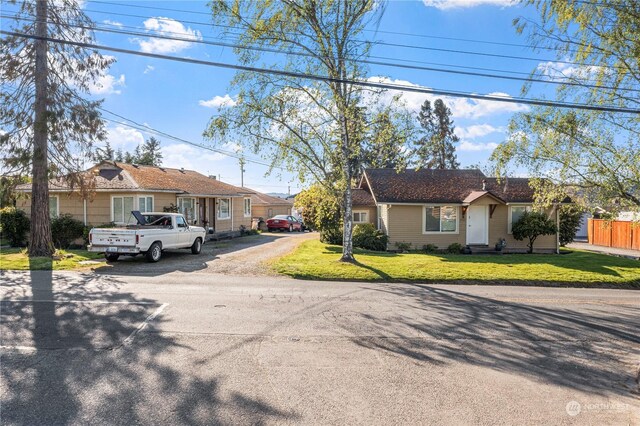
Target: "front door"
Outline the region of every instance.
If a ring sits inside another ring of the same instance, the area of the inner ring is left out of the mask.
[[[469,245],[488,245],[488,206],[469,206],[467,210],[467,218],[466,222],[467,226],[466,243]]]

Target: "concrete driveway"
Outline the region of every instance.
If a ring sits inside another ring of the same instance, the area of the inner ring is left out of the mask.
[[[138,275],[153,276],[176,272],[218,273],[250,276],[271,275],[270,271],[263,265],[264,261],[287,254],[303,241],[319,237],[319,233],[298,233],[276,232],[244,237],[228,240],[209,242],[203,245],[202,252],[198,255],[191,254],[190,250],[172,250],[164,251],[161,261],[154,263],[148,263],[143,255],[134,257],[122,256],[116,263],[102,265],[96,269],[97,273],[117,275]]]
[[[307,282],[267,276],[253,277],[211,273],[202,270],[189,273],[176,271],[161,275],[131,276],[49,271],[1,273],[0,337],[1,341],[0,388],[1,423],[9,425],[106,424],[120,425],[299,424],[558,424],[593,425],[640,424],[638,385],[635,381],[640,355],[640,291],[474,286],[454,286],[334,282]]]

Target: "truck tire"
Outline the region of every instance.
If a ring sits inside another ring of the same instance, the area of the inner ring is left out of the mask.
[[[162,253],[162,251],[161,244],[157,242],[154,242],[149,248],[147,252],[146,253],[146,258],[148,262],[150,262],[154,263],[159,261],[161,257]]]
[[[111,253],[105,253],[105,257],[107,262],[112,263],[110,262],[115,262],[118,260],[119,256],[119,254]]]
[[[199,254],[201,251],[202,246],[202,242],[200,238],[196,238],[196,239],[191,247],[191,253],[195,255]]]

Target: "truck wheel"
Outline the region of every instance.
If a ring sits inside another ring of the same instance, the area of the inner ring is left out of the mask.
[[[162,251],[161,246],[158,242],[154,242],[149,248],[147,252],[146,253],[146,258],[148,262],[152,262],[154,263],[159,261],[161,257]]]
[[[116,262],[119,258],[119,254],[110,253],[106,253],[105,256],[107,262]]]
[[[200,253],[201,251],[202,246],[202,242],[200,238],[196,238],[196,239],[191,247],[191,253],[196,255]]]

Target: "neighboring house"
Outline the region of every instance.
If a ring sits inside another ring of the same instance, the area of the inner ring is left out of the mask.
[[[523,213],[532,209],[534,192],[526,178],[506,178],[499,182],[494,178],[488,178],[478,170],[436,170],[432,169],[408,170],[398,173],[393,169],[366,169],[358,189],[353,190],[353,223],[369,222],[375,225],[389,236],[389,248],[393,249],[396,243],[410,243],[413,249],[419,249],[428,244],[433,244],[443,249],[455,242],[462,245],[492,247],[501,239],[506,239],[506,251],[525,251],[528,241],[517,241],[512,237],[511,226]],[[556,252],[559,248],[557,235],[539,236],[534,245],[535,250],[541,252]],[[557,223],[559,210],[555,207],[548,210],[548,214]]]
[[[87,225],[97,225],[113,222],[117,224],[125,224],[133,221],[130,212],[135,209],[142,212],[157,211],[176,206],[179,212],[183,213],[190,223],[208,227],[216,233],[223,233],[239,230],[240,226],[251,227],[251,194],[242,189],[190,170],[145,166],[107,161],[103,161],[85,172],[93,178],[91,195],[83,197],[79,191],[72,189],[64,177],[50,180],[50,215],[70,214]],[[28,195],[18,200],[17,207],[30,213],[31,205],[31,184],[17,186],[16,191]]]
[[[244,187],[243,190],[250,194],[252,213],[252,218],[262,218],[266,220],[276,215],[292,215],[293,202],[287,199],[272,196]]]

